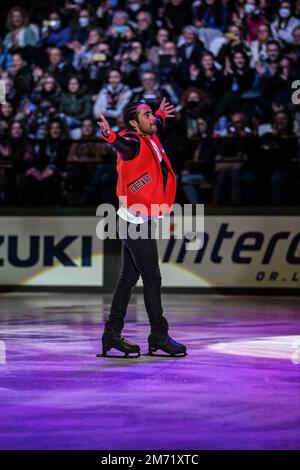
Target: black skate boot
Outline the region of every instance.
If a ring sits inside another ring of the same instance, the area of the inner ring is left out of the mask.
[[[106,357],[107,353],[110,349],[114,348],[119,351],[124,353],[124,357],[140,357],[140,347],[135,344],[130,342],[120,335],[115,332],[104,332],[102,338],[102,354],[97,354],[97,357]],[[137,356],[129,356],[129,354],[137,354]],[[116,357],[114,356],[107,356],[110,357]]]
[[[177,342],[168,335],[162,336],[155,335],[151,333],[148,338],[149,348],[148,354],[151,355],[159,349],[164,352],[173,357],[176,356],[186,356],[186,348],[184,345]]]

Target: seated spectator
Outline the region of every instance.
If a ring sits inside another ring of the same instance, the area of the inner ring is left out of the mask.
[[[132,25],[128,24],[125,31],[117,36],[117,38],[113,37],[109,38],[110,45],[113,56],[113,63],[118,65],[121,61],[123,54],[130,51],[132,47],[132,43],[136,40],[136,36],[134,27]]]
[[[244,6],[245,14],[243,20],[244,37],[247,42],[251,44],[253,41],[257,40],[259,27],[267,23],[266,17],[264,15],[261,10],[258,6],[256,0],[247,0]]]
[[[243,94],[251,90],[254,83],[255,75],[254,70],[249,67],[249,57],[243,52],[235,51],[227,63],[224,72],[225,78],[224,82],[226,86],[227,91],[216,106],[216,117],[223,116],[237,112],[243,108]]]
[[[127,0],[126,4],[126,8],[125,10],[129,17],[129,18],[131,21],[132,22],[136,21],[136,17],[139,12],[143,10],[149,11],[146,5],[144,0]]]
[[[245,41],[243,37],[243,29],[235,24],[230,24],[225,33],[223,37],[214,39],[210,46],[210,50],[215,56],[218,63],[220,63],[223,69],[228,66],[229,57],[233,56],[234,52],[241,52],[247,55],[249,54],[249,48]]]
[[[224,79],[224,75],[216,68],[214,61],[214,56],[209,52],[202,52],[200,62],[200,67],[198,68],[196,64],[192,64],[189,69],[189,76],[186,85],[191,86],[195,86],[202,90],[206,95],[210,102],[214,104],[221,98],[225,91],[226,83]]]
[[[12,165],[12,158],[11,151],[8,139],[2,138],[0,142],[0,206],[9,204],[10,182],[10,176],[14,173]]]
[[[101,2],[97,2],[99,1],[95,0],[94,5],[93,3],[96,13],[95,18],[95,22],[96,26],[105,29],[111,24],[113,13],[118,9],[118,5],[117,1],[114,1],[114,4],[108,0]]]
[[[24,58],[22,54],[19,52],[13,54],[13,64],[12,69],[9,75],[13,80],[14,88],[19,100],[24,96],[29,97],[33,90],[34,83],[31,70],[27,64],[27,62]]]
[[[128,14],[124,11],[116,11],[113,15],[111,24],[108,30],[108,36],[110,40],[114,50],[117,50],[120,44],[122,35],[127,32],[130,28],[129,23],[128,25],[129,18]]]
[[[4,163],[8,162],[11,163],[11,155],[10,151],[9,140],[4,138],[5,139],[1,139],[0,146],[0,166],[1,168],[3,161]],[[2,174],[3,176],[3,173]]]
[[[1,137],[5,136],[10,125],[14,118],[15,112],[15,110],[13,104],[9,101],[4,102],[6,103],[0,104],[0,137]]]
[[[273,75],[277,72],[277,70],[281,54],[281,48],[280,44],[276,41],[272,39],[268,41],[267,46],[267,57],[265,61],[263,61],[263,65],[265,65],[268,76]]]
[[[68,126],[71,137],[76,139],[80,137],[80,133],[81,121],[92,116],[92,101],[90,96],[86,92],[77,76],[74,76],[69,79],[68,84],[68,91],[62,94],[60,104],[60,110],[65,116],[66,121]]]
[[[210,101],[203,91],[196,87],[188,87],[184,92],[181,97],[181,105],[179,111],[177,115],[178,126],[179,132],[183,141],[183,145],[185,148],[187,144],[186,139],[190,140],[194,140],[198,138],[198,133],[197,120],[199,116],[203,116],[208,117],[211,111],[211,105]],[[193,148],[190,152],[188,149],[187,153],[192,153],[194,150]]]
[[[142,45],[137,41],[132,41],[130,48],[121,56],[120,70],[122,73],[125,82],[131,89],[140,86],[140,76],[143,72],[152,70],[151,64],[147,62],[147,59],[143,51]]]
[[[67,131],[64,125],[60,120],[54,119],[48,121],[47,126],[46,141],[35,144],[34,151],[34,159],[32,163],[26,171],[22,183],[22,199],[25,205],[41,206],[48,205],[52,206],[60,203],[60,193],[59,191],[61,174],[65,166],[66,157],[68,153],[68,144],[63,140],[69,137]]]
[[[293,39],[293,44],[291,44],[285,47],[283,51],[283,55],[288,56],[294,63],[298,72],[299,71],[300,63],[300,25],[295,27],[292,33]]]
[[[247,168],[247,162],[255,155],[256,147],[256,142],[251,138],[253,135],[251,128],[247,126],[247,119],[245,114],[239,112],[232,115],[230,124],[228,130],[228,138],[224,139],[223,144],[219,150],[219,154],[215,160],[215,171],[213,201],[215,205],[223,205],[228,203],[235,206],[248,205],[256,202],[257,194],[256,187],[257,181],[254,173]]]
[[[41,46],[46,46],[61,47],[66,45],[72,40],[73,36],[73,31],[71,27],[62,25],[62,19],[60,13],[57,11],[53,11],[49,16],[49,18],[43,22],[43,26],[41,32],[41,39],[38,44]]]
[[[193,153],[185,155],[191,155],[191,157],[186,157],[183,165],[183,169],[181,173],[181,180],[183,189],[188,202],[194,204],[200,203],[199,193],[195,186],[202,182],[207,181],[212,179],[214,164],[214,158],[217,150],[218,134],[212,134],[212,129],[209,129],[208,121],[200,116],[197,120],[197,138],[199,139]]]
[[[77,15],[81,10],[82,8],[86,8],[87,4],[91,4],[95,3],[94,0],[63,0],[63,1],[59,3],[63,3],[63,4],[59,9],[59,10],[61,14],[68,22],[72,22],[73,19],[77,17]]]
[[[115,187],[117,180],[115,157],[110,147],[104,143],[101,143],[101,162],[96,167],[91,178],[85,188],[81,196],[75,203],[77,206],[93,205],[101,203],[109,203],[117,206],[117,200],[115,192]]]
[[[37,84],[30,98],[30,100],[34,105],[38,105],[45,100],[53,104],[55,108],[59,107],[61,96],[61,92],[59,84],[51,74],[45,73],[41,78]]]
[[[279,144],[272,157],[272,172],[270,182],[272,201],[274,205],[294,204],[297,199],[296,193],[298,189],[298,197],[299,195],[299,189],[296,182],[297,172],[299,177],[298,161],[299,159],[299,144],[293,129],[293,124],[290,115],[281,111],[280,111],[274,115],[272,129],[273,127],[273,135],[279,139]],[[293,164],[293,158],[295,161]]]
[[[103,85],[105,76],[111,65],[112,56],[112,52],[110,47],[107,42],[101,42],[96,49],[94,54],[91,57],[87,65],[87,71],[90,82],[91,89],[95,90],[99,84]]]
[[[11,102],[14,107],[17,108],[18,104],[19,104],[20,98],[17,93],[16,89],[14,87],[14,83],[11,77],[6,75],[2,76],[1,80],[4,85],[5,93],[5,100]]]
[[[83,195],[85,186],[89,183],[95,172],[96,165],[94,164],[103,160],[103,152],[108,144],[100,142],[96,134],[94,124],[92,119],[83,119],[81,127],[81,137],[80,141],[73,143],[70,147],[67,159],[67,162],[70,164],[66,180],[66,184],[69,189],[69,203],[76,203]]]
[[[270,80],[272,84],[272,90],[277,79],[273,78],[278,75],[279,69],[279,63],[281,52],[280,46],[277,41],[271,40],[267,44],[267,57],[265,60],[261,57],[261,61],[257,62],[255,68],[255,78],[253,88],[259,89],[259,103],[261,119],[264,123],[269,123],[273,112],[277,111],[278,104],[269,100],[271,100],[269,86]]]
[[[2,73],[11,71],[12,67],[12,56],[8,48],[4,45],[1,36],[0,39],[0,77],[5,74]]]
[[[116,120],[122,113],[123,109],[130,99],[132,95],[132,92],[129,87],[122,82],[122,78],[121,74],[118,69],[113,69],[108,72],[107,81],[103,87],[100,91],[94,105],[94,116],[97,120],[100,114],[104,114],[111,126],[115,126]]]
[[[152,45],[148,48],[147,53],[147,58],[150,63],[154,66],[158,66],[159,64],[160,55],[162,55],[165,53],[163,48],[166,43],[170,41],[170,32],[165,28],[159,28],[155,36],[155,40],[154,40]],[[175,44],[175,48],[176,50],[176,46]],[[177,54],[177,49],[176,52]]]
[[[141,43],[143,48],[150,47],[154,40],[156,33],[156,27],[151,14],[149,12],[142,10],[136,16],[136,25],[137,23],[136,32],[136,39]]]
[[[14,168],[18,171],[24,171],[33,160],[33,147],[28,139],[26,130],[25,126],[20,122],[15,120],[11,122],[8,131],[8,136]]]
[[[81,45],[85,44],[88,39],[90,29],[95,23],[94,17],[94,13],[89,5],[80,8],[78,12],[77,22],[76,27],[73,32],[73,41],[78,41]]]
[[[67,85],[70,78],[72,76],[76,73],[76,71],[68,60],[64,58],[63,50],[58,47],[53,47],[47,49],[49,60],[49,64],[46,70],[49,74],[53,75],[55,79],[61,87],[65,90],[67,89]]]
[[[179,40],[177,45],[178,47],[178,56],[183,64],[187,70],[189,66],[193,63],[197,63],[202,52],[204,48],[202,42],[198,39],[198,35],[197,30],[194,26],[188,25],[183,28],[183,35]]]
[[[274,102],[282,107],[280,108],[287,110],[291,102],[291,86],[296,77],[294,67],[292,61],[287,57],[282,57],[279,63],[278,71],[272,76],[266,78],[263,87],[263,92],[264,98],[269,104]]]
[[[92,28],[89,34],[87,43],[80,48],[79,49],[75,48],[72,63],[74,67],[88,78],[89,82],[88,85],[94,94],[96,86],[99,88],[99,81],[102,85],[106,73],[110,66],[110,64],[112,53],[110,46],[107,42],[104,42],[102,32],[99,28]]]
[[[152,109],[157,109],[159,106],[161,101],[164,96],[170,101],[170,97],[168,93],[165,88],[158,83],[155,74],[152,72],[144,72],[141,76],[141,81],[142,87],[138,88],[139,89],[134,90],[134,94],[131,101],[143,101],[147,103]]]
[[[45,139],[47,134],[47,128],[49,120],[58,119],[62,122],[67,129],[67,126],[64,114],[59,111],[52,102],[46,99],[42,99],[40,102],[29,116],[27,122],[28,136],[32,139]]]
[[[243,23],[245,16],[245,0],[236,0],[231,4],[229,12],[229,23],[237,25],[238,27],[242,29],[243,27]]]
[[[268,42],[270,38],[270,29],[268,24],[264,23],[259,26],[257,32],[257,39],[252,42],[250,48],[250,55],[251,57],[250,62],[250,66],[255,67],[259,63],[264,63],[268,57],[267,52],[267,48]]]
[[[19,191],[18,183],[28,165],[33,161],[33,147],[27,140],[25,128],[19,121],[12,121],[7,132],[7,140],[0,144],[0,168],[2,165],[2,173],[5,182],[4,187],[1,192],[2,196],[2,201],[5,205],[10,204],[15,205],[20,204],[21,201]]]
[[[176,37],[180,35],[184,27],[191,24],[193,18],[191,6],[191,2],[186,0],[170,0],[166,6],[165,11],[165,15],[167,26]]]
[[[102,30],[96,27],[92,27],[89,31],[88,37],[86,42],[82,45],[75,41],[74,43],[72,42],[68,45],[74,50],[73,63],[74,68],[79,71],[83,68],[86,68],[89,63],[90,63],[93,56],[98,51],[98,47],[103,41],[103,37]]]
[[[276,19],[271,23],[271,28],[272,34],[275,40],[281,41],[285,44],[289,44],[293,43],[293,38],[292,33],[296,26],[300,26],[300,19],[293,16],[293,13],[291,3],[288,1],[281,1],[279,5]]]
[[[271,132],[264,134],[260,143],[259,150],[257,158],[252,163],[258,178],[261,201],[265,204],[283,205],[288,204],[292,204],[296,199],[296,193],[297,161],[299,151],[299,144],[293,129],[293,124],[290,115],[283,111],[279,111],[273,115],[272,124],[272,128]],[[296,160],[294,164],[292,159]]]
[[[181,93],[181,89],[180,84],[182,83],[181,74],[182,69],[180,65],[175,42],[167,41],[163,46],[162,50],[162,54],[159,55],[159,61],[157,71],[160,83],[165,86],[170,96],[172,103],[176,106],[179,102],[179,94]]]
[[[9,12],[7,18],[7,28],[9,31],[6,35],[4,39],[4,46],[13,51],[19,48],[23,48],[27,46],[35,46],[39,38],[39,32],[37,26],[29,23],[29,17],[27,13],[23,8],[19,6],[14,6]]]
[[[195,16],[197,21],[196,25],[199,27],[204,28],[220,29],[223,32],[227,19],[227,10],[223,3],[216,0],[204,0],[199,6],[195,8]]]
[[[181,103],[176,118],[176,128],[174,129],[179,138],[174,148],[171,146],[173,150],[172,154],[174,154],[173,160],[175,164],[176,172],[180,175],[183,168],[183,165],[188,155],[192,155],[196,148],[199,135],[199,131],[197,123],[200,116],[207,120],[210,109],[210,101],[202,91],[196,87],[190,87],[185,90],[181,97]],[[172,135],[172,128],[167,131]]]

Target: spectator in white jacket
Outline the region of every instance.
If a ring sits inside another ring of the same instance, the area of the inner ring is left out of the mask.
[[[261,24],[258,28],[258,33],[257,40],[252,41],[250,48],[250,55],[251,59],[250,61],[250,65],[253,69],[257,63],[264,63],[268,58],[267,50],[267,46],[268,42],[271,39],[269,25],[265,23],[266,24]]]
[[[281,41],[286,44],[292,44],[294,41],[292,33],[296,26],[300,25],[300,20],[294,16],[293,17],[291,3],[288,1],[282,1],[279,6],[278,12],[278,16],[275,21],[271,23],[271,29],[274,39]]]
[[[95,118],[99,118],[99,114],[104,114],[107,120],[111,126],[115,126],[117,118],[122,114],[122,110],[129,101],[132,95],[130,88],[122,82],[122,75],[118,69],[111,69],[108,73],[107,81],[103,87],[100,91],[96,99],[94,106],[94,114]]]

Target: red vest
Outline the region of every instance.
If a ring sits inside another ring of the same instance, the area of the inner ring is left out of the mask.
[[[139,137],[140,143],[140,150],[137,156],[131,160],[123,160],[119,154],[117,156],[117,164],[116,168],[118,173],[117,194],[123,205],[138,215],[154,216],[163,215],[171,212],[176,193],[176,176],[171,166],[171,164],[156,134],[152,134],[151,138],[155,142],[168,169],[168,175],[165,190],[163,184],[163,177],[159,159],[152,145],[149,137],[140,135],[135,133]],[[152,206],[166,204],[169,207],[164,207]],[[122,131],[118,134],[123,135],[129,131]]]

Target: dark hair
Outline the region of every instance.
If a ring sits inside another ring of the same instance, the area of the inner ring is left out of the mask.
[[[78,83],[79,87],[78,91],[76,92],[76,96],[81,96],[85,94],[86,94],[86,88],[83,83],[82,77],[80,75],[75,74],[71,75],[70,75],[67,82],[67,90],[69,94],[69,84],[72,79],[76,79]]]
[[[68,128],[64,120],[63,120],[58,117],[52,117],[54,118],[48,120],[46,127],[46,140],[47,140],[51,139],[51,135],[50,133],[52,125],[58,123],[60,126],[61,132],[60,139],[65,139],[69,138],[69,133]]]
[[[125,125],[128,129],[129,130],[134,130],[130,124],[129,121],[137,119],[138,109],[139,106],[147,103],[140,101],[138,102],[131,102],[127,104],[123,110],[123,118]]]
[[[277,40],[273,39],[271,39],[267,41],[267,46],[272,45],[276,45],[280,51],[281,49],[280,43]]]
[[[290,113],[286,110],[281,110],[276,112],[275,112],[272,117],[272,122],[271,120],[272,126],[273,126],[277,117],[279,114],[283,114],[287,117],[288,121],[287,126],[287,133],[289,134],[293,134],[293,121]]]
[[[112,72],[116,72],[120,75],[121,81],[123,80],[123,76],[121,70],[119,68],[115,67],[112,67],[108,69],[106,73],[105,80],[108,81],[110,73]]]
[[[11,135],[12,128],[15,123],[19,124],[22,130],[22,137],[25,137],[26,135],[26,128],[23,122],[19,121],[21,120],[13,119],[15,120],[11,121],[9,126],[8,131],[9,138],[12,138]]]
[[[240,54],[244,58],[245,64],[245,68],[249,67],[249,58],[247,54],[241,49],[234,49],[236,50],[232,51],[230,58],[231,65],[233,69],[236,69],[236,66],[234,62],[234,57],[235,59],[236,54]]]

